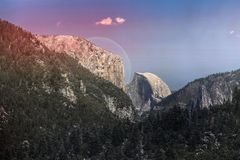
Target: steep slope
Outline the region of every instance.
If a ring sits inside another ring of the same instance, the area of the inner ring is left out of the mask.
[[[82,67],[77,61],[67,54],[63,53],[59,53],[51,51],[34,36],[30,33],[23,30],[21,28],[1,20],[0,23],[0,44],[2,55],[2,59],[9,60],[9,68],[13,67],[15,70],[18,69],[23,68],[31,72],[36,70],[40,70],[39,72],[43,74],[41,79],[37,80],[42,83],[42,87],[48,92],[51,92],[53,89],[48,86],[44,81],[47,76],[53,76],[50,74],[57,74],[59,82],[55,82],[62,87],[58,90],[73,103],[77,104],[78,98],[82,96],[74,95],[77,93],[85,92],[85,97],[95,98],[98,102],[102,103],[112,111],[122,118],[130,118],[132,113],[131,101],[123,91],[113,85],[109,82],[95,76],[87,70]],[[51,70],[52,68],[56,69],[56,73],[52,73]],[[85,46],[86,50],[90,50],[86,48],[89,46]],[[29,64],[28,68],[24,67]]]
[[[171,95],[166,98],[159,104],[161,109],[162,108],[167,108],[170,106],[178,105],[182,107],[193,108],[207,108],[211,105],[217,105],[225,103],[223,102],[229,100],[231,101],[233,92],[236,87],[239,87],[240,81],[240,70],[235,70],[237,71],[223,73],[219,74],[214,74],[209,76],[205,78],[198,79],[190,83],[180,90]]]
[[[171,92],[166,83],[161,80],[160,78],[155,75],[151,73],[135,73],[134,77],[131,83],[126,87],[126,91],[127,93],[130,97],[131,98],[134,105],[139,112],[140,113],[145,111],[149,111],[152,108],[158,103],[165,97],[171,94]]]
[[[20,27],[14,25],[6,21],[0,19],[0,49],[3,50],[7,50],[13,52],[15,56],[19,56],[24,55],[24,56],[29,55],[37,55],[39,56],[44,55],[45,52],[48,51],[47,47],[44,45],[38,40],[29,32],[25,31]]]
[[[115,55],[103,49],[84,39],[79,37],[71,36],[67,35],[49,36],[44,36],[36,35],[37,39],[43,43],[45,45],[52,51],[53,51],[61,53],[66,53],[72,57],[78,60],[80,64],[90,70],[94,74],[104,78],[104,79],[108,80],[120,88],[124,88],[124,66],[121,57],[117,55]]]
[[[64,53],[58,53],[50,51],[30,33],[8,22],[0,20],[0,144],[0,159],[29,159],[29,155],[33,159],[56,159],[60,158],[67,159],[74,153],[82,156],[82,159],[99,154],[103,149],[100,145],[105,145],[109,139],[108,137],[101,137],[101,142],[98,135],[110,135],[114,126],[124,121],[132,120],[134,112],[131,101],[123,91],[111,83],[93,74],[85,68],[80,65],[75,59]]]

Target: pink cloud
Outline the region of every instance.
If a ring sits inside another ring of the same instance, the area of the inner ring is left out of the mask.
[[[96,25],[113,25],[113,21],[111,17],[110,17],[103,19],[97,22],[96,21]]]
[[[110,26],[113,25],[119,25],[125,23],[126,20],[125,19],[121,17],[117,17],[114,19],[110,18],[112,17],[109,17],[102,19],[96,22],[95,24],[98,25]]]
[[[117,17],[116,19],[115,17],[115,21],[119,24],[123,24],[126,20],[125,19],[121,17]]]

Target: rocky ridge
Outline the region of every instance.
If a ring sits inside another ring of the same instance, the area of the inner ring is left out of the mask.
[[[195,108],[207,108],[212,105],[218,105],[222,104],[226,101],[228,100],[232,101],[232,95],[236,87],[239,87],[240,81],[240,70],[236,70],[236,71],[229,72],[216,74],[211,75],[205,78],[198,79],[190,83],[183,88],[171,95],[166,98],[161,102],[159,103],[159,107],[156,108],[160,109],[167,109],[172,106],[177,105],[184,108],[194,109]]]
[[[118,87],[123,89],[124,87],[124,67],[123,62],[120,56],[113,54],[110,52],[104,49],[99,47],[83,38],[67,35],[60,35],[52,36],[54,35],[46,36],[36,35],[36,38],[48,48],[49,50],[62,53],[66,53],[72,57],[78,60],[79,63],[84,67],[88,69],[93,73],[96,75],[108,80]]]

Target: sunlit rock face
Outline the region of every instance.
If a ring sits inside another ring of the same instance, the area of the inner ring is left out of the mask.
[[[86,108],[85,113],[93,115],[94,119],[108,119],[110,117],[114,119],[119,118],[130,119],[134,119],[134,109],[130,98],[118,87],[123,87],[123,66],[121,58],[109,52],[94,45],[86,40],[77,37],[69,36],[36,36],[29,32],[6,21],[0,19],[0,77],[1,85],[0,89],[1,97],[6,97],[0,100],[0,123],[6,121],[9,114],[7,107],[12,107],[17,110],[19,104],[25,106],[22,101],[17,99],[23,99],[28,106],[24,108],[28,110],[42,106],[38,104],[48,105],[62,114],[63,110],[59,111],[58,108],[67,108],[73,111],[72,113],[80,111],[75,109],[79,109]],[[102,76],[110,82],[98,77]],[[5,102],[5,98],[11,99]],[[11,102],[16,102],[13,106]],[[33,99],[34,103],[30,103]]]
[[[78,60],[81,65],[88,69],[93,73],[96,75],[108,80],[120,88],[124,88],[124,67],[123,62],[120,56],[113,54],[110,52],[104,49],[97,46],[83,38],[78,37],[74,36],[65,35],[49,36],[44,36],[36,35],[37,39],[41,42],[51,50],[57,52],[65,53]]]
[[[191,82],[183,88],[171,95],[166,98],[161,102],[160,103],[158,108],[163,109],[167,109],[172,107],[175,105],[192,110],[193,109],[199,108],[201,109],[205,108],[209,108],[209,106],[219,105],[224,103],[225,101],[230,100],[231,102],[234,90],[237,86],[239,89],[240,81],[240,70],[236,70],[236,71],[217,74],[214,74],[204,78],[198,79],[192,82]]]
[[[132,100],[133,103],[140,115],[143,112],[148,111],[152,108],[158,103],[165,97],[171,94],[171,92],[169,88],[166,83],[157,76],[151,73],[135,73],[134,77],[131,83],[126,87],[126,91]]]

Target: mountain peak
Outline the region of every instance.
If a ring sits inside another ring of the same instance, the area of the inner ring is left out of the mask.
[[[130,97],[132,100],[134,105],[139,112],[140,114],[145,111],[149,111],[152,108],[165,97],[171,94],[171,92],[169,88],[165,82],[160,78],[154,74],[152,73],[146,72],[144,73],[136,72],[132,81],[127,87],[127,92]]]
[[[154,74],[149,72],[139,73],[141,72],[137,72],[134,74],[139,75],[140,75],[147,79],[147,80],[149,83],[151,87],[153,92],[156,96],[161,98],[164,97],[165,97],[171,94],[171,92],[168,86],[167,85],[161,78]]]

